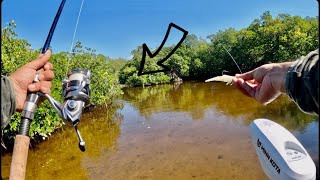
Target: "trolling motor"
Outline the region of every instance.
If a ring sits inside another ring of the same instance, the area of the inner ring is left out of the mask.
[[[89,89],[90,81],[90,70],[82,70],[76,69],[78,70],[72,70],[68,75],[68,79],[64,79],[62,87],[64,99],[64,103],[61,104],[48,94],[44,94],[60,117],[68,123],[73,125],[77,134],[79,142],[79,147],[81,151],[85,151],[85,143],[81,136],[77,126],[79,124],[81,115],[84,107],[88,104],[90,95],[90,87]]]
[[[250,131],[252,143],[255,148],[257,154],[261,165],[265,173],[270,179],[289,180],[312,180],[316,179],[316,167],[313,161],[310,156],[306,150],[298,140],[286,129],[280,125],[270,120],[266,119],[255,119],[250,125]]]

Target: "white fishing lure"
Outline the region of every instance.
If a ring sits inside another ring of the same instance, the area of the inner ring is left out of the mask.
[[[232,80],[234,77],[235,76],[225,75],[221,75],[223,76],[218,76],[205,80],[205,82],[217,81],[218,82],[226,82],[226,85],[232,85]]]

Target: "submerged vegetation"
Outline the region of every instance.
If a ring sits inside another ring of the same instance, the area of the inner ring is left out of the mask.
[[[270,12],[265,12],[259,19],[255,19],[248,27],[238,30],[232,28],[221,31],[211,35],[208,35],[206,39],[199,38],[193,34],[189,35],[178,49],[165,63],[177,75],[184,80],[203,80],[213,76],[220,75],[223,70],[227,70],[231,74],[239,73],[239,70],[223,47],[227,48],[240,66],[242,71],[247,71],[266,63],[290,60],[306,54],[310,51],[317,49],[318,41],[318,17],[308,17],[304,18],[287,14],[281,14],[274,18],[271,16]],[[172,74],[168,73],[161,73],[139,76],[137,74],[140,64],[142,52],[141,45],[131,52],[133,56],[131,60],[119,59],[112,59],[101,54],[97,54],[95,50],[90,48],[84,47],[81,42],[77,42],[73,53],[65,52],[60,52],[52,55],[50,60],[54,67],[55,78],[52,83],[51,95],[62,103],[62,81],[66,77],[66,73],[72,69],[90,69],[92,74],[91,79],[91,105],[107,105],[113,102],[117,95],[123,93],[119,84],[125,84],[129,86],[141,86],[166,83],[171,81]],[[20,39],[14,30],[16,25],[12,20],[7,27],[2,29],[1,40],[1,76],[7,76],[21,66],[38,56],[41,50],[33,50],[27,40]],[[31,124],[30,133],[31,138],[46,137],[63,124],[61,119],[48,102],[43,102],[36,112],[35,119]],[[174,46],[169,47],[164,47],[155,58],[146,58],[145,71],[158,70],[159,66],[155,63],[167,55]],[[18,129],[20,118],[20,113],[15,113],[12,117],[10,125],[5,128],[3,132],[5,137],[12,137]]]

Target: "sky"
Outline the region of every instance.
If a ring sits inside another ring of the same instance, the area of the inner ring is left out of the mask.
[[[84,0],[84,2],[75,38],[75,41],[80,41],[83,46],[95,49],[99,53],[112,58],[121,58],[130,59],[132,51],[145,42],[150,49],[154,49],[160,46],[168,27],[171,22],[186,30],[190,34],[194,34],[205,39],[207,36],[229,28],[234,28],[238,30],[246,27],[256,18],[260,18],[263,12],[270,11],[273,16],[283,13],[287,13],[291,15],[307,16],[314,17],[318,16],[318,2],[315,0],[244,0],[240,1],[216,0],[135,0]],[[50,0],[46,1],[34,0],[3,0],[2,4],[1,19],[1,27],[3,28],[12,20],[16,21],[17,27],[15,30],[20,38],[26,39],[31,45],[33,49],[39,49],[43,46],[61,0]],[[51,43],[53,53],[57,53],[61,51],[70,51],[74,30],[82,0],[67,0],[54,33]],[[165,46],[175,44],[182,38],[182,32],[172,29]]]

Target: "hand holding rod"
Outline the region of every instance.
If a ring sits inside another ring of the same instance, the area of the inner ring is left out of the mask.
[[[16,180],[25,179],[28,152],[30,140],[29,135],[30,124],[34,118],[34,113],[36,108],[39,101],[40,96],[38,91],[37,93],[32,93],[28,94],[27,98],[24,104],[23,110],[21,114],[20,128],[15,140],[10,171],[10,180]],[[62,0],[58,10],[51,27],[45,43],[41,52],[43,54],[48,50],[54,31],[58,21],[66,0]],[[37,80],[37,77],[34,78]]]

